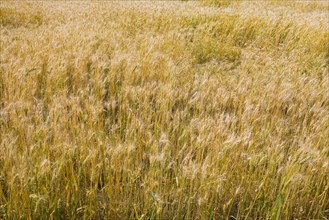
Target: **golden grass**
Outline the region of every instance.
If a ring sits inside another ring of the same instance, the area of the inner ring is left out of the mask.
[[[1,219],[328,219],[329,135],[329,47],[328,6],[322,2],[313,1],[311,9],[307,4],[280,1],[248,2],[244,1],[164,2],[98,2],[76,1],[71,2],[3,1],[0,5],[0,211]]]

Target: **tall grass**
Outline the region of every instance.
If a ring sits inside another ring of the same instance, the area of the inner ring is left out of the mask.
[[[320,6],[305,12],[304,5],[266,2],[250,3],[240,1],[220,7],[210,7],[203,2],[21,2],[3,1],[0,6],[0,45],[1,49],[0,80],[0,218],[5,219],[324,219],[328,218],[329,136],[329,110],[328,39],[327,8]]]

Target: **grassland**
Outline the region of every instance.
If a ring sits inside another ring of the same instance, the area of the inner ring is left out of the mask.
[[[324,219],[329,219],[329,23],[329,3],[325,1],[193,1],[99,2],[79,1],[0,1],[0,219]]]

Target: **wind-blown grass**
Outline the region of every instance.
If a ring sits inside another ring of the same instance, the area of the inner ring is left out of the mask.
[[[0,190],[0,218],[7,219],[245,219],[324,219],[328,218],[329,136],[329,77],[328,72],[329,46],[328,7],[322,2],[313,1],[310,9],[303,3],[234,1],[219,5],[212,3],[220,1],[188,2],[50,2],[22,2],[2,1],[0,7]]]

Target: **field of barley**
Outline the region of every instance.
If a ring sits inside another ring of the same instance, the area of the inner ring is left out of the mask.
[[[274,219],[329,220],[329,1],[265,1],[221,1],[217,0],[191,1],[16,1],[1,0],[0,8],[0,219],[177,219],[219,219]]]

